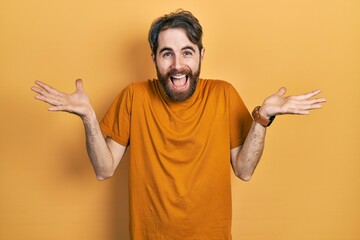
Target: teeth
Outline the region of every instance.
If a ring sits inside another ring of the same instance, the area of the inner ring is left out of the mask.
[[[175,79],[180,79],[186,77],[186,75],[176,75],[174,76],[170,76]]]
[[[172,83],[174,87],[178,89],[183,88],[185,88],[187,83],[187,75],[185,74],[181,74],[183,75],[172,75],[170,78]]]

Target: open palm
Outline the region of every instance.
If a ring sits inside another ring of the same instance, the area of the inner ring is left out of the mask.
[[[317,95],[322,91],[316,90],[305,94],[299,95],[283,97],[286,92],[286,88],[281,88],[278,92],[266,98],[264,102],[262,107],[263,115],[269,118],[269,117],[281,114],[309,114],[309,110],[318,109],[322,107],[321,103],[325,102],[327,100],[324,98],[312,98]]]
[[[47,103],[51,105],[48,109],[50,111],[63,111],[75,114],[81,117],[85,116],[90,113],[92,108],[88,97],[83,87],[82,80],[78,79],[76,82],[76,92],[69,94],[61,92],[46,84],[40,81],[35,82],[38,86],[31,87],[31,89],[38,94],[35,98],[39,100]]]

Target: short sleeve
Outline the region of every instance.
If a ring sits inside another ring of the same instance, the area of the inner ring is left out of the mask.
[[[133,90],[132,85],[127,86],[115,99],[108,110],[103,118],[100,123],[100,127],[103,134],[109,137],[118,143],[124,146],[128,146],[130,139],[131,115]]]
[[[251,116],[240,96],[231,84],[228,90],[229,101],[230,129],[230,144],[231,149],[239,146],[243,144],[251,127],[253,121]]]

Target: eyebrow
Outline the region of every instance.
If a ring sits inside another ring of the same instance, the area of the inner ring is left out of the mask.
[[[173,49],[168,47],[165,47],[163,48],[158,52],[161,53],[165,51],[173,51]],[[195,52],[195,49],[191,46],[186,46],[181,49],[182,50],[193,50],[191,51]]]
[[[181,49],[183,50],[193,50],[191,51],[195,52],[195,49],[191,46],[186,46]]]
[[[163,48],[158,52],[161,53],[165,51],[173,51],[173,49],[168,47],[165,47]]]

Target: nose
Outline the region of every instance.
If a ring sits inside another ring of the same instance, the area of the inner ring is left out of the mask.
[[[173,64],[173,68],[178,70],[183,68],[183,60],[181,56],[182,55],[175,55]]]

